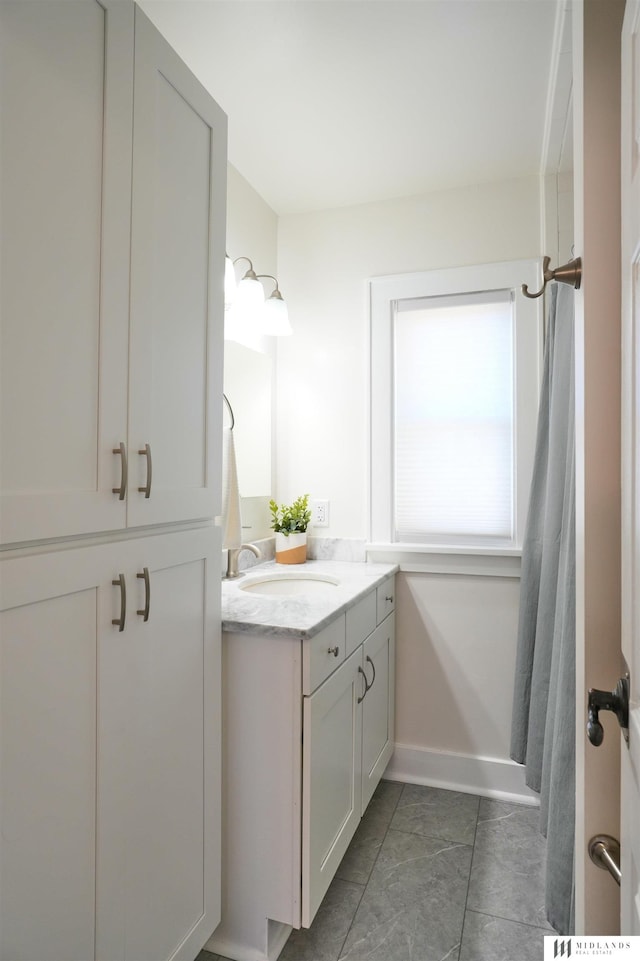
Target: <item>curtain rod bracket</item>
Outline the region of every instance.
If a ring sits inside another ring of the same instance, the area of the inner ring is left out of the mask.
[[[530,293],[526,284],[522,285],[521,289],[524,296],[533,299],[540,297],[544,292],[548,282],[555,280],[555,281],[573,286],[576,290],[580,288],[582,272],[582,262],[580,257],[574,259],[565,264],[560,266],[554,270],[549,269],[550,258],[546,256],[543,259],[543,285],[540,291],[536,293]]]

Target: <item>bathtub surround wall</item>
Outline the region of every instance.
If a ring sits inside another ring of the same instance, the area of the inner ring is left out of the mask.
[[[300,489],[320,491],[331,501],[331,525],[321,540],[344,539],[357,542],[368,537],[368,365],[369,351],[367,281],[373,276],[541,256],[540,178],[531,177],[375,204],[280,217],[278,235],[278,275],[295,322],[295,336],[278,342],[277,421],[278,497],[286,499]],[[396,751],[388,776],[491,795],[532,800],[520,768],[509,759],[510,720],[518,611],[518,576],[425,573],[420,570],[420,555],[414,555],[412,570],[398,575]]]

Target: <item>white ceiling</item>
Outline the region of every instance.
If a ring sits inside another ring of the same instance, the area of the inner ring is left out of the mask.
[[[229,116],[229,160],[279,215],[421,194],[429,191],[539,173],[557,0],[141,0],[141,6]]]

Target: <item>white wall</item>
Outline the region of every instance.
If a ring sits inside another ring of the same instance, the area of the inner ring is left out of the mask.
[[[279,499],[287,499],[303,492],[330,499],[331,528],[323,532],[330,536],[362,538],[367,535],[367,448],[368,326],[366,282],[371,276],[540,256],[539,180],[535,177],[498,184],[479,185],[422,197],[279,218],[278,264],[281,289],[288,305],[295,336],[278,342],[277,486]]]
[[[278,498],[285,500],[305,492],[330,500],[331,528],[318,532],[335,538],[367,538],[368,338],[367,278],[378,275],[541,256],[540,179],[534,177],[505,183],[479,185],[427,196],[279,218],[278,256],[280,286],[288,303],[295,336],[278,342],[276,457]],[[405,750],[397,752],[395,774],[443,783],[441,762],[463,757],[448,781],[469,789],[515,793],[521,788],[520,770],[507,763],[518,603],[518,581],[512,578],[470,577],[409,573],[399,575],[397,617],[397,681],[396,740]],[[472,758],[490,758],[481,773]]]
[[[573,174],[569,170],[546,175],[543,182],[544,204],[544,222],[543,226],[544,242],[544,253],[551,258],[551,267],[553,268],[569,261],[575,256],[574,245],[574,217]]]

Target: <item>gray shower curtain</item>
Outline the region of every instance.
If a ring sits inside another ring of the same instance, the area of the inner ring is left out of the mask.
[[[550,289],[548,324],[533,477],[522,559],[521,590],[511,746],[511,758],[526,765],[526,783],[541,795],[541,831],[547,836],[546,905],[548,921],[562,934],[573,933],[573,879],[575,796],[575,450],[574,438],[574,290],[554,283]]]

